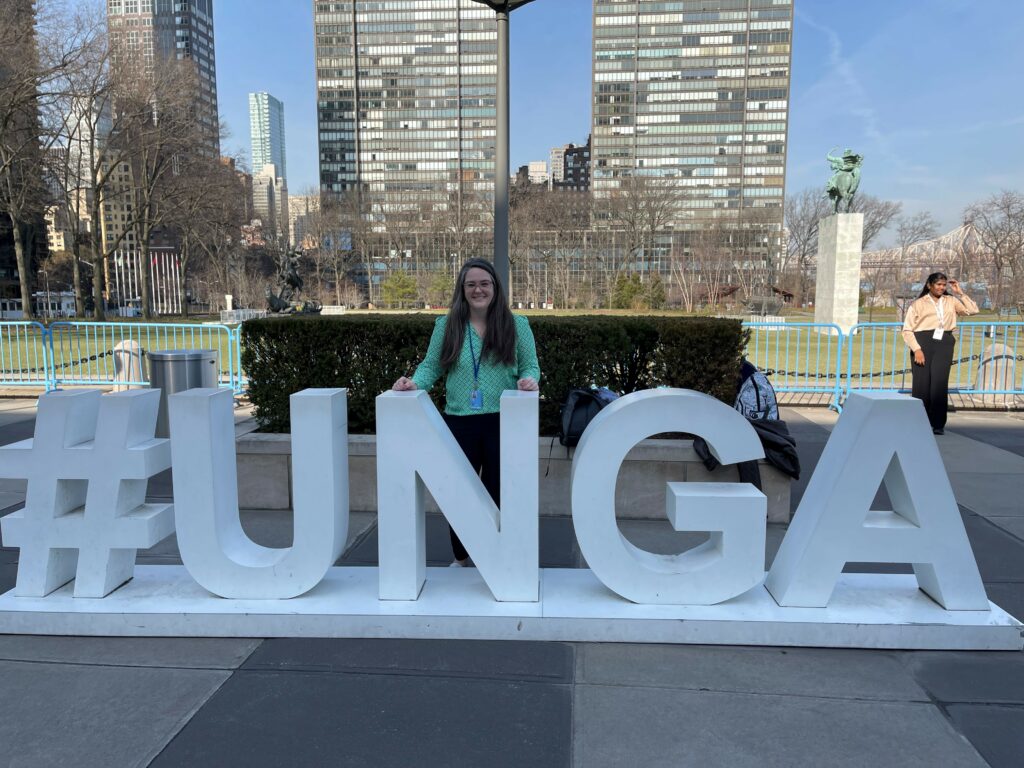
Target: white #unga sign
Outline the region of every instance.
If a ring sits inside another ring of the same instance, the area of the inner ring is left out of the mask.
[[[585,432],[572,462],[572,523],[588,569],[540,569],[538,557],[538,401],[536,393],[506,392],[501,399],[501,504],[495,506],[425,392],[387,393],[377,398],[379,568],[335,567],[349,532],[346,390],[307,390],[291,397],[294,536],[291,548],[268,548],[250,540],[239,521],[231,392],[198,388],[170,397],[171,441],[153,438],[160,393],[144,390],[101,396],[98,391],[54,392],[40,398],[34,439],[0,448],[0,477],[28,478],[26,507],[2,519],[4,544],[21,548],[16,589],[0,598],[0,630],[41,633],[501,637],[924,647],[1020,647],[1019,623],[989,603],[938,451],[919,401],[895,394],[851,394],[770,571],[765,575],[766,497],[752,486],[738,483],[666,483],[666,513],[675,531],[710,532],[708,542],[675,556],[652,554],[627,541],[617,526],[614,504],[616,476],[629,448],[648,435],[669,431],[701,435],[723,465],[764,457],[754,429],[735,410],[699,392],[663,389],[629,394],[602,410]],[[424,498],[428,489],[470,552],[477,569],[427,569]],[[136,550],[150,547],[176,532],[183,566],[135,566]],[[174,465],[174,504],[145,504],[146,479]],[[914,576],[842,574],[848,561],[913,564]],[[880,482],[887,488],[893,511],[869,509]]]

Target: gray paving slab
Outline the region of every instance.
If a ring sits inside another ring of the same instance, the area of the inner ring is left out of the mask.
[[[1024,584],[1017,582],[986,582],[985,587],[989,600],[1020,621],[1024,622]]]
[[[958,734],[933,704],[845,700],[795,696],[762,695],[577,684],[574,697],[574,765],[584,768],[599,768],[638,765],[650,768],[692,766],[766,767],[819,766],[841,767],[931,765],[982,768],[985,764],[968,741]]]
[[[487,679],[506,679],[570,683],[574,673],[574,647],[566,643],[424,640],[420,641],[393,639],[274,639],[265,641],[245,662],[244,670],[296,671],[300,670],[339,673],[422,675]]]
[[[447,524],[444,518],[438,514],[427,514],[426,519],[426,558],[428,565],[446,565],[452,562],[452,553]],[[378,533],[375,525],[348,549],[339,562],[343,565],[356,565],[375,566],[378,562]]]
[[[937,437],[937,443],[944,462],[951,471],[974,472],[993,474],[1018,474],[1024,466],[1024,458],[1002,448],[960,433],[952,427],[946,434]]]
[[[926,689],[936,701],[948,703],[983,703],[1024,705],[1024,653],[994,652],[979,653],[957,652],[920,652],[905,655],[906,666],[918,683]]]
[[[569,766],[571,742],[571,697],[569,685],[439,677],[262,671],[235,673],[154,761],[154,768],[186,766],[335,766],[378,768],[445,765],[484,766]]]
[[[989,444],[1024,457],[1024,418],[1019,414],[978,414],[960,413],[952,418],[948,426],[954,432],[984,443]]]
[[[241,510],[239,515],[244,531],[257,543],[271,547],[290,547],[293,539],[293,519],[291,510]],[[139,551],[137,555],[137,562],[148,564],[173,564],[181,562],[177,542],[176,535],[172,534],[151,548]],[[375,513],[353,512],[350,516],[346,547],[350,546],[366,533],[375,523],[376,517]]]
[[[8,591],[15,587],[17,575],[17,565],[6,563],[0,565],[0,594]]]
[[[541,517],[539,522],[540,534],[539,558],[541,567],[579,567],[581,562],[570,517]],[[446,519],[439,513],[426,514],[426,557],[428,565],[448,565],[453,558]],[[345,565],[376,565],[378,561],[378,534],[375,526],[353,545],[339,562]]]
[[[1003,530],[1024,541],[1024,515],[1013,517],[1007,517],[985,516],[988,520]]]
[[[927,693],[917,684],[899,656],[892,653],[848,650],[610,644],[588,643],[577,647],[576,683],[727,692],[767,693],[841,699],[911,701],[928,702]]]
[[[25,498],[24,492],[0,491],[0,512],[5,512],[10,508],[14,507],[23,503]]]
[[[992,768],[1020,768],[1024,759],[1024,708],[1016,707],[973,705],[954,705],[947,708],[950,717],[955,725],[963,732]]]
[[[114,666],[190,669],[212,669],[231,670],[239,667],[262,641],[257,639],[177,638],[48,637],[44,636],[9,635],[0,637],[0,660],[9,660]]]
[[[1018,539],[982,517],[968,514],[964,516],[964,522],[983,580],[987,582],[1024,582],[1024,542]]]
[[[8,478],[0,478],[0,492],[7,493],[14,493],[24,495],[26,487],[26,480],[22,479]]]
[[[21,441],[33,437],[35,421],[34,416],[27,418],[21,417],[14,419],[7,419],[6,423],[0,424],[0,445],[6,445],[12,443]]]
[[[78,768],[146,766],[211,695],[222,685],[230,673],[216,670],[180,670],[0,661],[0,680],[6,693],[0,697],[0,742],[5,765],[26,768],[38,766],[74,766]]]
[[[1019,474],[990,474],[978,472],[968,473],[957,471],[949,471],[949,478],[956,498],[959,504],[980,515],[1000,517],[1024,517],[1024,466]]]

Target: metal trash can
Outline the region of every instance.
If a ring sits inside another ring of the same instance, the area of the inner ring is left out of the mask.
[[[218,384],[219,365],[217,350],[159,350],[148,352],[150,388],[161,389],[160,403],[156,431],[156,437],[169,437],[168,397],[173,394],[194,388],[216,388]]]

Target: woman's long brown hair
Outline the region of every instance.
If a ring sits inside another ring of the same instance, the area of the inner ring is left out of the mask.
[[[449,311],[440,357],[441,368],[446,372],[459,360],[470,315],[470,307],[465,298],[464,285],[467,271],[476,267],[487,272],[493,281],[494,291],[486,316],[486,331],[480,356],[488,355],[495,362],[512,365],[516,358],[516,333],[514,317],[509,308],[504,288],[499,280],[492,264],[484,259],[471,259],[463,264],[457,279]]]

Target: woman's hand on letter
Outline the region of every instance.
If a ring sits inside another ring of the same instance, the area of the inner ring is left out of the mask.
[[[925,363],[925,358],[922,348],[914,351],[913,355],[913,359],[915,364],[923,366]]]
[[[403,376],[398,379],[394,384],[392,388],[395,391],[410,391],[418,389],[416,383],[410,378]]]
[[[524,377],[526,378],[519,379],[517,383],[517,387],[519,391],[538,391],[539,389],[538,383],[531,377]]]

